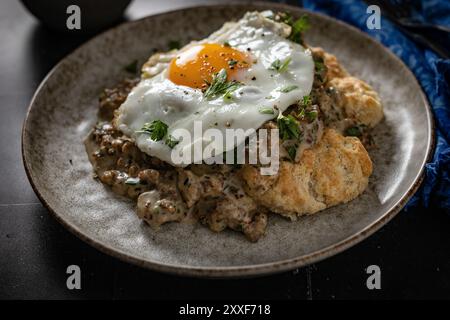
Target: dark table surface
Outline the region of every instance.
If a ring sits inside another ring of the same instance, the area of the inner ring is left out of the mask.
[[[68,232],[52,218],[36,197],[26,177],[21,158],[21,128],[29,102],[39,83],[54,64],[87,39],[66,37],[47,31],[15,0],[1,0],[0,5],[0,127],[1,136],[0,145],[0,258],[0,299],[39,299],[138,298],[161,299],[176,298],[273,299],[412,298],[450,298],[450,216],[432,209],[402,212],[386,226],[366,240],[341,254],[304,268],[276,275],[252,279],[214,280],[183,278],[150,271],[125,263],[97,251]],[[184,6],[207,2],[203,0],[174,1],[154,0],[150,1],[136,1],[127,9],[126,18],[131,19]],[[82,290],[68,290],[66,286],[66,268],[71,264],[79,265],[82,271]],[[381,269],[381,290],[368,290],[366,284],[367,275],[365,269],[370,265],[378,265]]]

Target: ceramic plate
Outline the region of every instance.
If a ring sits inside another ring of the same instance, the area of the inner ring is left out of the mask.
[[[384,105],[385,119],[375,130],[374,137],[378,147],[369,152],[375,165],[368,189],[356,200],[292,222],[274,215],[270,217],[266,235],[256,243],[250,243],[240,234],[230,231],[215,234],[203,226],[176,223],[163,226],[159,232],[154,231],[137,218],[133,202],[117,196],[93,178],[92,169],[83,146],[83,139],[95,123],[98,97],[103,88],[112,86],[128,75],[123,68],[136,58],[142,63],[155,49],[166,50],[169,40],[178,40],[183,44],[195,39],[203,38],[229,20],[240,18],[247,10],[288,10],[297,16],[305,12],[300,9],[272,3],[250,4],[218,5],[189,8],[153,16],[121,25],[92,39],[61,61],[42,82],[33,99],[23,129],[23,157],[27,173],[36,193],[52,214],[69,230],[98,249],[121,259],[156,270],[185,275],[219,277],[260,275],[296,268],[333,255],[357,243],[371,234],[387,222],[401,209],[417,188],[420,182],[424,164],[432,149],[433,133],[431,112],[424,95],[414,76],[401,61],[381,45],[356,29],[329,17],[310,13],[312,27],[306,37],[307,42],[335,54],[350,73],[368,82],[379,92]]]

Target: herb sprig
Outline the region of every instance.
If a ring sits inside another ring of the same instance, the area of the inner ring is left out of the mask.
[[[301,104],[302,107],[306,107],[305,108],[310,106],[312,102],[311,96],[309,95],[305,95],[307,96],[303,96]]]
[[[271,115],[275,114],[275,110],[274,112],[273,108],[267,107],[262,107],[259,109],[259,113],[264,114],[271,114]]]
[[[305,95],[299,105],[300,107],[300,111],[298,115],[297,116],[298,118],[303,120],[304,119],[308,120],[309,122],[313,122],[318,116],[318,111],[316,107],[312,105],[312,99],[310,95]]]
[[[323,83],[326,81],[327,73],[327,67],[324,61],[323,57],[316,57],[314,58],[315,72],[315,76],[319,81],[319,83]]]
[[[241,86],[241,83],[234,80],[231,81],[227,81],[227,73],[225,69],[221,69],[218,73],[214,75],[212,80],[208,88],[204,93],[204,98],[210,99],[222,95],[227,95],[227,97],[230,97],[230,94]]]
[[[165,144],[171,148],[172,150],[180,141],[174,138],[174,137],[170,135],[166,138],[165,143]]]
[[[232,67],[238,63],[238,61],[233,59],[232,59],[228,61],[228,65],[231,67]]]
[[[317,110],[313,110],[305,112],[305,115],[309,122],[312,122],[317,119],[318,115],[318,114]]]
[[[296,85],[288,85],[280,89],[280,92],[285,93],[287,93],[293,90],[298,89],[298,86]]]
[[[297,149],[297,147],[295,146],[290,146],[288,147],[287,147],[286,151],[287,151],[289,156],[292,161],[294,161],[296,157]]]
[[[292,115],[284,116],[282,114],[277,118],[277,122],[279,130],[280,137],[282,140],[297,139],[301,138],[301,133],[298,122]]]
[[[145,123],[141,130],[137,131],[137,133],[145,133],[150,135],[150,139],[154,141],[158,141],[162,140],[167,133],[168,129],[168,125],[163,122],[159,120],[155,120],[149,123]]]
[[[180,141],[174,138],[173,136],[169,135],[167,137],[168,129],[168,125],[160,120],[154,120],[154,121],[146,123],[144,125],[141,130],[135,132],[140,133],[150,134],[150,139],[154,141],[160,141],[164,139],[164,137],[166,137],[165,141],[164,141],[167,146],[173,149]]]
[[[363,124],[359,124],[361,125],[357,125],[350,127],[349,127],[344,131],[345,136],[351,136],[358,137],[362,136],[367,126]]]
[[[324,69],[325,71],[325,65],[323,59],[319,59],[314,61],[315,67],[315,71],[319,73],[323,71]]]
[[[302,44],[303,41],[302,36],[303,32],[307,31],[310,27],[309,19],[307,15],[304,15],[295,21],[291,14],[287,13],[279,13],[277,17],[278,19],[279,20],[285,23],[290,26],[291,26],[291,32],[288,38],[290,40],[297,43]]]
[[[271,65],[270,70],[275,70],[281,73],[285,72],[287,70],[288,66],[291,61],[291,59],[289,56],[287,59],[282,62],[280,59],[276,59]]]
[[[297,19],[291,26],[291,32],[289,38],[291,40],[297,43],[301,43],[302,41],[302,33],[306,31],[310,28],[309,20],[308,16],[304,15]]]

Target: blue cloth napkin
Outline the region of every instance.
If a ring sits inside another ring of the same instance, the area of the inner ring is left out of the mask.
[[[408,203],[406,209],[421,206],[427,207],[432,206],[450,212],[450,92],[449,88],[450,70],[450,60],[441,59],[432,51],[416,44],[401,32],[391,21],[382,17],[380,30],[369,30],[366,25],[366,21],[369,16],[366,12],[368,4],[360,0],[303,0],[303,6],[307,9],[329,15],[344,21],[362,30],[382,43],[399,57],[415,74],[428,98],[433,110],[436,127],[436,143],[434,155],[425,168],[425,178],[420,189]],[[413,11],[414,17],[422,21],[434,22],[443,25],[450,26],[450,0],[414,0],[413,5]]]

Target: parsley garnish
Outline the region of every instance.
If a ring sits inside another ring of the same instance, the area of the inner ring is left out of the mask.
[[[291,62],[291,58],[289,57],[283,62],[280,61],[282,60],[276,59],[271,65],[270,70],[275,70],[281,73],[286,71],[290,62]]]
[[[309,122],[311,122],[315,120],[317,118],[318,114],[317,110],[313,110],[311,111],[305,112],[305,115]]]
[[[293,17],[288,13],[279,13],[278,16],[281,21],[291,26],[291,32],[288,38],[289,39],[294,42],[302,44],[302,33],[310,28],[309,19],[307,15],[303,15],[298,19],[294,21]]]
[[[287,93],[298,88],[298,86],[296,85],[289,85],[287,86],[286,86],[280,89],[281,92],[286,93]]]
[[[237,64],[239,62],[236,60],[232,59],[228,61],[228,65],[231,67]]]
[[[298,19],[291,25],[292,29],[290,34],[289,39],[295,42],[299,43],[302,41],[301,36],[302,38],[302,33],[310,28],[309,20],[308,16],[304,15]]]
[[[358,126],[359,125],[351,127],[350,127],[345,130],[345,135],[348,136],[353,136],[358,137],[362,135],[363,134],[363,130],[365,126],[366,125],[362,125]]]
[[[150,123],[145,123],[141,130],[136,132],[141,133],[145,133],[150,135],[151,140],[155,141],[159,141],[162,140],[167,133],[168,129],[168,125],[163,122],[159,120],[155,120]]]
[[[141,130],[135,132],[140,133],[145,133],[150,135],[150,139],[154,141],[162,141],[167,134],[168,130],[168,125],[163,122],[159,120],[155,120],[150,123],[145,123]],[[174,148],[180,141],[174,138],[174,137],[170,135],[164,140],[165,144],[171,148]]]
[[[263,114],[271,114],[273,115],[275,113],[273,109],[269,107],[261,107],[259,110],[260,113]]]
[[[289,146],[287,149],[288,154],[291,159],[292,160],[294,161],[296,157],[297,149],[295,146]]]
[[[302,105],[303,107],[307,107],[307,106],[311,105],[311,96],[309,95],[307,95],[303,97],[302,101]]]
[[[224,45],[226,47],[231,47],[230,43],[228,41],[224,42],[223,46]]]
[[[165,144],[168,146],[172,149],[177,145],[180,141],[174,138],[173,136],[169,135],[167,139],[166,137]]]
[[[223,96],[223,100],[226,102],[228,102],[232,101],[233,97],[232,98],[232,93],[231,91],[227,91]]]
[[[288,12],[280,12],[275,16],[275,20],[280,21],[280,20],[285,23],[291,26],[292,25],[294,21],[292,15]]]
[[[319,81],[323,83],[326,76],[327,67],[326,66],[322,57],[316,57],[314,61],[315,67],[315,75]]]
[[[299,139],[301,136],[301,132],[300,130],[298,121],[291,115],[285,116],[281,115],[277,118],[277,122],[279,129],[280,138],[284,140],[294,139],[292,138]]]
[[[310,95],[306,95],[308,96],[304,96],[300,104],[301,109],[298,115],[298,118],[304,119],[305,118],[310,122],[314,121],[317,117],[318,115],[318,111],[313,107],[311,107],[312,103],[312,100]]]
[[[129,177],[125,182],[125,184],[130,185],[136,185],[140,183],[140,179],[138,178]]]
[[[315,62],[314,60],[315,67],[315,71],[318,72],[322,72],[325,68],[325,66],[323,60],[322,61],[316,60]]]
[[[204,93],[204,97],[208,99],[215,97],[219,95],[227,95],[227,98],[231,98],[230,93],[234,91],[242,85],[236,81],[227,81],[227,73],[225,69],[221,69],[218,73],[214,75],[212,80],[208,88]]]
[[[298,118],[303,119],[305,116],[305,108],[302,108],[297,116]]]

